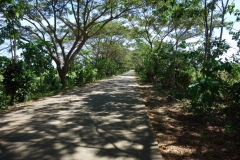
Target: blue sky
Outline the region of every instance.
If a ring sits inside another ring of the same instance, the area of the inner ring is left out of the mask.
[[[228,31],[225,27],[223,33],[223,39],[226,39],[226,41],[231,47],[228,51],[222,58],[226,57],[229,58],[233,55],[235,55],[239,50],[239,48],[237,46],[237,41],[233,40],[232,39],[232,35],[229,34],[229,29]],[[226,22],[229,21],[233,21],[234,23],[233,28],[237,31],[239,31],[240,29],[240,22],[236,22],[236,16],[235,16],[232,14],[228,14],[224,17],[226,18]],[[214,35],[215,37],[219,37],[220,33],[220,29],[216,28],[214,30]],[[235,9],[239,9],[240,11],[240,0],[235,0]],[[188,39],[187,42],[194,42],[200,39],[196,38],[190,38],[192,39]],[[229,1],[232,2],[231,0]]]

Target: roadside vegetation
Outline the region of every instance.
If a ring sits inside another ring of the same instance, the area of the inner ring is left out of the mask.
[[[125,72],[130,69],[129,56],[131,52],[124,43],[126,40],[126,33],[123,26],[117,22],[111,22],[102,29],[103,31],[88,41],[86,45],[85,49],[81,50],[72,63],[66,76],[66,86],[62,87],[61,81],[56,66],[53,65],[51,56],[48,55],[44,47],[45,42],[38,40],[27,43],[20,43],[19,48],[23,49],[21,54],[15,62],[10,58],[3,56],[0,57],[0,65],[2,66],[0,83],[1,81],[1,109],[7,109],[9,105],[12,105],[17,103],[52,95],[66,90],[84,85],[89,83]],[[114,29],[118,29],[114,32],[109,31]]]
[[[172,7],[167,1],[165,5],[162,3],[156,3],[154,8],[150,10],[146,8],[147,12],[144,9],[137,17],[138,21],[132,23],[136,30],[137,46],[135,53],[138,57],[137,61],[136,72],[142,85],[140,89],[142,92],[154,130],[159,141],[159,146],[165,159],[240,159],[238,152],[240,148],[240,77],[239,50],[231,54],[231,47],[223,37],[223,28],[233,36],[239,46],[239,32],[233,30],[231,26],[234,22],[227,22],[224,17],[229,13],[235,16],[236,21],[239,21],[239,10],[234,10],[234,5],[227,1],[205,1],[198,3],[190,3],[184,2],[176,4]],[[155,18],[160,14],[162,18],[165,12],[168,19]],[[199,41],[188,42],[189,38],[195,38]],[[168,42],[163,40],[167,37],[171,40]],[[148,88],[146,84],[154,85]],[[219,28],[221,32],[214,32]],[[163,7],[165,11],[160,11]]]
[[[165,144],[159,146],[166,159],[178,159],[185,158],[206,159],[208,151],[212,150],[211,157],[216,154],[215,150],[223,153],[215,159],[240,159],[234,152],[239,151],[240,141],[240,66],[239,60],[240,31],[233,26],[240,21],[240,12],[232,0],[161,0],[157,1],[151,0],[92,1],[92,0],[69,1],[59,0],[1,0],[0,7],[0,109],[3,110],[14,104],[51,95],[101,79],[122,73],[134,68],[141,84],[150,84],[154,86],[154,90],[150,88],[142,90],[157,137],[167,126],[160,127],[159,121],[178,127],[179,132],[183,132],[182,128],[190,130],[185,137],[186,143],[182,146],[189,145],[186,138],[192,134],[196,134],[195,137],[201,137],[194,145],[198,147],[205,142],[199,149],[185,152],[181,149],[181,154],[186,156],[175,156],[180,153],[164,152]],[[225,38],[223,33],[229,33],[236,42],[237,46],[231,46]],[[219,135],[221,142],[211,141],[215,134]],[[177,133],[172,132],[174,138],[168,140],[175,144]],[[235,16],[234,21],[228,21],[228,16]],[[172,125],[170,119],[178,121]],[[162,143],[163,137],[160,137],[159,143]],[[162,117],[168,117],[165,122]],[[214,142],[213,146],[208,142]],[[178,147],[183,143],[177,143]],[[193,133],[194,128],[198,131]]]

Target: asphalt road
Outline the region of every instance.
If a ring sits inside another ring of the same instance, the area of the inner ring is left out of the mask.
[[[162,158],[144,105],[137,91],[137,83],[134,75],[134,71],[130,71],[125,74],[97,82],[67,93],[61,94],[38,101],[30,103],[26,106],[10,112],[0,115],[0,159],[5,160],[75,160],[161,160]]]

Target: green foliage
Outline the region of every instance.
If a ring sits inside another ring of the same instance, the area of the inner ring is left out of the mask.
[[[0,56],[0,75],[4,72],[4,68],[11,63],[11,60],[8,58],[4,56]]]
[[[228,93],[229,91],[230,100],[232,104],[240,105],[240,82],[237,82],[235,83],[231,86],[229,88]]]
[[[207,60],[202,64],[200,72],[202,76],[196,79],[196,81],[192,82],[189,86],[189,93],[191,100],[192,110],[197,113],[200,114],[204,112],[210,112],[213,108],[214,107],[215,108],[217,103],[221,102],[226,96],[226,89],[227,85],[226,80],[222,78],[222,73],[225,72],[231,74],[232,70],[232,66],[233,64],[227,61],[222,61],[219,57],[226,53],[229,48],[229,46],[224,42],[226,41],[220,41],[216,39],[211,42],[211,46],[212,50],[211,55],[208,55]]]
[[[56,91],[60,89],[61,87],[60,81],[58,76],[57,75],[57,71],[56,69],[52,67],[53,68],[49,68],[47,72],[44,75],[44,81],[43,79],[44,86],[40,86],[45,88],[43,89],[45,90],[52,91]]]
[[[232,35],[232,39],[236,41],[237,41],[237,46],[240,47],[240,30],[235,31],[237,30],[233,29],[235,28],[229,27],[230,28],[230,32],[228,32]],[[230,12],[231,15],[233,13],[234,14],[236,18],[236,22],[239,22],[240,20],[240,11],[239,9],[235,9],[235,4],[233,4],[228,7],[228,8]]]
[[[1,22],[0,25],[0,44],[2,44],[4,43],[6,39],[12,39],[16,40],[20,38],[21,34],[20,32],[19,25],[22,23],[19,21],[23,18],[23,14],[22,10],[28,8],[28,5],[23,4],[23,2],[22,0],[18,1],[10,0],[1,0],[0,5]],[[15,45],[17,44],[12,44]],[[12,45],[11,43],[10,45]]]
[[[156,54],[153,54],[150,49],[150,46],[146,43],[139,41],[137,43],[137,47],[138,47],[136,51],[135,52],[141,57],[135,66],[136,66],[135,69],[138,75],[142,81],[147,82],[153,82],[156,75],[155,70],[156,67],[158,67],[154,58],[157,58]]]
[[[215,96],[216,97],[223,98],[223,95],[221,91],[221,87],[219,86],[223,86],[223,81],[222,83],[221,79],[214,79],[209,77],[207,78],[200,78],[198,79],[189,86],[189,94],[191,99],[191,103],[192,107],[191,108],[195,113],[200,114],[204,112],[205,111],[211,111],[211,108],[216,100]]]
[[[48,55],[46,50],[45,47],[48,46],[50,47],[47,42],[39,40],[38,41],[26,43],[20,43],[20,48],[24,50],[23,51],[21,54],[24,59],[24,61],[27,65],[28,69],[32,70],[37,76],[39,76],[45,72],[48,69],[52,67],[51,60],[52,62],[52,58]]]
[[[135,69],[138,75],[142,81],[147,82],[152,82],[156,83],[164,89],[171,89],[172,87],[173,94],[175,94],[178,98],[182,97],[181,98],[185,97],[186,92],[187,88],[190,83],[192,78],[191,74],[192,74],[191,70],[189,68],[189,63],[191,62],[188,62],[189,57],[185,55],[185,52],[176,52],[175,51],[176,55],[174,60],[173,53],[173,48],[170,44],[164,43],[163,42],[163,47],[160,49],[158,53],[152,53],[147,52],[148,50],[147,44],[142,43],[139,47],[139,51],[141,54],[141,59]],[[175,72],[174,76],[175,82],[175,84],[173,84],[173,72]]]
[[[12,96],[11,99],[10,103],[19,102],[23,102],[31,92],[32,91],[34,90],[33,78],[32,73],[28,70],[27,70],[25,65],[23,61],[19,61],[15,63],[9,63],[11,64],[7,65],[3,74],[4,79],[3,80],[3,84],[5,93]]]
[[[96,66],[95,66],[97,70],[98,76],[99,79],[111,76],[119,73],[117,72],[121,70],[120,69],[118,63],[116,61],[112,60],[109,58],[101,58],[97,60],[98,62]]]
[[[190,72],[189,74],[187,71],[180,70],[182,71],[178,71],[176,74],[176,88],[178,89],[178,93],[175,93],[176,98],[185,98],[185,95],[186,97],[188,87],[192,81],[192,77]]]
[[[97,75],[96,71],[91,64],[87,61],[85,61],[84,65],[85,63],[84,67],[83,67],[76,73],[77,75],[76,80],[75,78],[76,84],[81,85],[88,83],[93,82],[98,78],[96,77]]]
[[[2,77],[0,74],[0,110],[4,109],[8,109],[8,106],[6,100],[6,95],[4,91],[4,89],[2,83]]]
[[[68,83],[72,85],[72,86],[77,85],[77,86],[81,86],[87,83],[93,82],[97,80],[97,74],[96,69],[91,61],[87,60],[87,58],[80,57],[83,56],[81,55],[88,56],[92,53],[88,50],[84,50],[80,52],[71,66],[69,70],[69,72],[67,76]]]
[[[86,76],[85,69],[80,69],[80,70],[76,72],[76,76],[75,81],[76,85],[81,86],[85,84],[85,78]]]
[[[75,80],[76,84],[81,86],[81,85],[92,82],[97,81],[95,80],[105,78],[107,77],[121,73],[121,68],[119,68],[119,64],[114,61],[110,59],[106,58],[100,58],[102,59],[97,59],[97,63],[95,64],[92,63],[85,59],[77,71],[76,69],[76,78]]]
[[[238,135],[236,134],[240,134],[240,82],[236,82],[228,88],[228,98],[227,96],[228,106],[224,109],[224,113],[226,116],[226,122],[227,122],[226,126],[226,129],[229,129],[225,131],[230,131],[227,133]]]
[[[85,46],[90,46],[85,44],[91,39],[94,39],[99,36],[99,35],[104,28],[108,24],[113,21],[120,18],[129,12],[141,5],[140,1],[93,1],[78,1],[74,0],[64,1],[38,1],[35,7],[36,3],[30,3],[24,0],[24,4],[30,7],[23,10],[24,18],[28,23],[22,23],[20,27],[24,29],[24,40],[29,41],[33,40],[50,41],[53,47],[46,46],[47,54],[49,54],[56,63],[63,88],[67,87],[66,86],[66,77],[70,67],[79,53]],[[108,48],[115,48],[115,44],[107,45]],[[112,32],[118,31],[118,28],[113,28]],[[117,36],[108,35],[109,39]],[[69,22],[69,17],[73,18]]]

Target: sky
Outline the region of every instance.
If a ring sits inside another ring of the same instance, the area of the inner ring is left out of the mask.
[[[227,58],[228,57],[230,56],[238,51],[237,42],[234,40],[232,40],[232,35],[229,34],[229,30],[228,32],[225,28],[223,34],[223,39],[226,39],[226,42],[232,47],[227,54]],[[235,21],[236,19],[237,18],[233,15],[227,14],[226,16],[226,20],[229,21]],[[234,29],[236,30],[240,30],[240,22],[235,22],[233,26]],[[240,11],[240,0],[235,0],[235,9],[239,9]],[[215,32],[216,35],[219,35],[220,31],[219,29],[216,29]]]
[[[223,39],[225,39],[227,44],[229,44],[231,48],[229,49],[227,53],[226,53],[220,58],[224,58],[222,59],[226,58],[224,57],[229,58],[233,56],[231,55],[236,55],[236,54],[239,50],[239,48],[237,46],[237,41],[233,40],[232,39],[232,35],[229,34],[229,30],[228,30],[225,28],[224,27],[223,34]],[[225,17],[226,18],[226,22],[229,21],[233,21],[234,23],[233,28],[237,31],[239,31],[240,29],[240,22],[235,22],[236,20],[236,15],[235,17],[232,13],[230,16],[229,12]],[[239,9],[240,11],[240,0],[236,0],[234,1],[235,5],[235,9]],[[214,29],[214,33],[213,38],[214,36],[219,37],[220,33],[220,29],[216,28]],[[187,42],[195,42],[199,40],[199,38],[190,38],[192,39],[188,39]],[[230,1],[231,3],[231,0]]]

